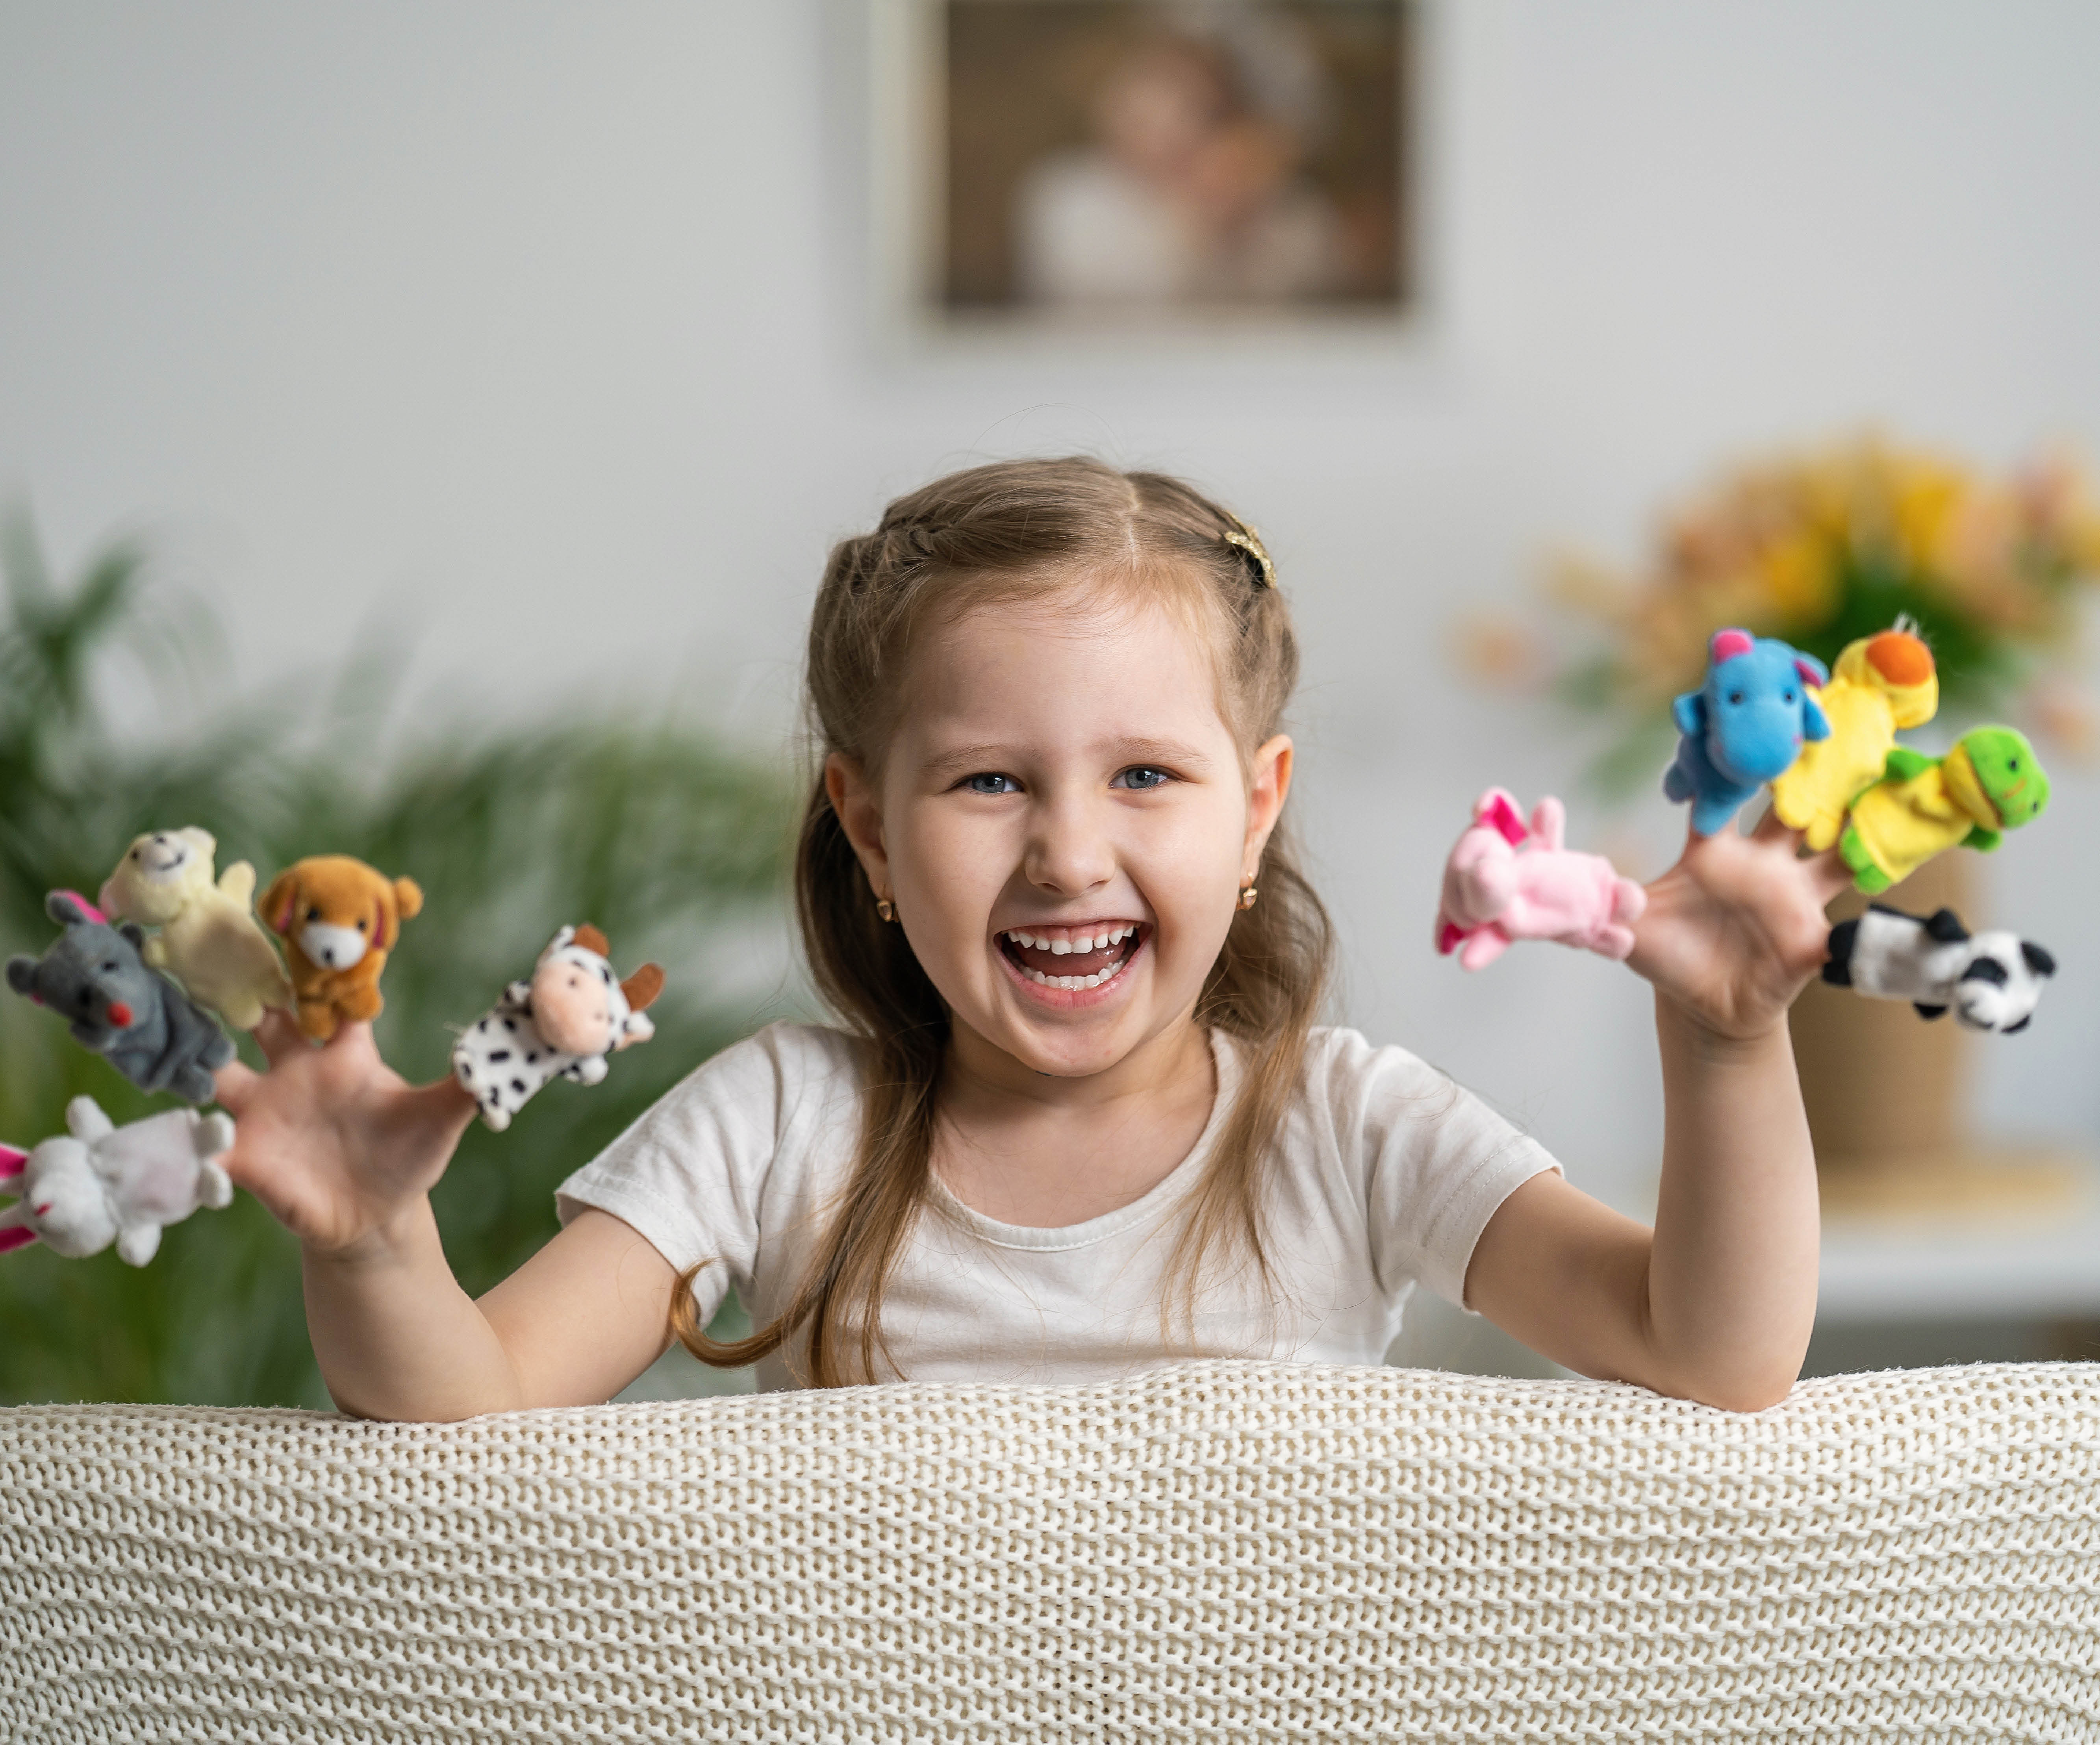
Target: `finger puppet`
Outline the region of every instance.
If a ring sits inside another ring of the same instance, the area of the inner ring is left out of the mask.
[[[232,1148],[234,1123],[221,1112],[202,1117],[195,1109],[173,1110],[117,1128],[90,1097],[79,1096],[66,1107],[68,1134],[49,1138],[28,1153],[0,1146],[0,1191],[20,1196],[0,1215],[0,1251],[41,1239],[65,1258],[86,1257],[115,1243],[120,1257],[132,1266],[143,1266],[157,1252],[163,1227],[180,1222],[200,1207],[224,1208],[232,1199],[232,1182],[217,1160]]]
[[[1943,758],[1935,758],[1907,747],[1897,746],[1889,753],[1883,777],[1854,800],[1838,846],[1860,890],[1872,896],[1886,889],[1943,850],[1962,844],[1986,852],[1999,846],[2003,831],[2020,827],[2040,814],[2049,800],[2049,782],[2026,737],[2010,727],[1983,726],[1965,733]]]
[[[66,1018],[76,1040],[105,1058],[130,1081],[148,1092],[167,1091],[192,1102],[208,1102],[215,1094],[212,1071],[234,1058],[235,1046],[211,1017],[164,975],[146,965],[142,956],[143,930],[134,921],[111,926],[102,912],[75,892],[55,891],[47,895],[46,912],[65,930],[38,959],[20,954],[9,959],[5,971],[11,987]]]
[[[1850,802],[1882,775],[1897,730],[1918,727],[1934,717],[1939,698],[1935,662],[1925,643],[1899,621],[1895,629],[1849,643],[1839,654],[1829,683],[1820,688],[1816,699],[1829,725],[1829,737],[1803,744],[1793,764],[1771,780],[1773,808],[1784,824],[1804,833],[1807,847],[1820,853],[1838,842]]]
[[[536,1090],[557,1076],[593,1085],[607,1076],[610,1054],[653,1036],[655,1027],[642,1010],[659,996],[665,978],[660,966],[646,963],[624,981],[615,979],[605,936],[593,926],[562,927],[540,956],[532,979],[510,983],[492,1009],[457,1039],[452,1054],[455,1076],[474,1099],[486,1126],[501,1132]]]
[[[2006,930],[1969,934],[1953,910],[1943,907],[1926,919],[1877,903],[1861,917],[1841,922],[1832,930],[1822,979],[1873,997],[1912,1001],[1921,1015],[1930,1020],[1952,1011],[1957,1023],[1971,1029],[2009,1034],[2027,1029],[2040,997],[2042,982],[2057,971],[2054,956],[2043,948]]]
[[[345,855],[321,855],[302,858],[274,879],[258,905],[265,926],[285,941],[300,1030],[311,1039],[326,1042],[342,1023],[372,1020],[384,1009],[378,981],[403,922],[419,913],[424,902],[420,887],[408,877],[390,879],[362,861]]]
[[[1825,683],[1829,675],[1820,662],[1777,639],[1754,638],[1745,630],[1733,628],[1718,630],[1710,641],[1708,674],[1701,689],[1681,694],[1674,700],[1673,718],[1681,735],[1675,759],[1665,773],[1663,789],[1669,800],[1692,802],[1691,828],[1696,835],[1710,836],[1724,828],[1762,784],[1779,775],[1793,763],[1804,742],[1828,738],[1830,727],[1809,688]]]
[[[213,881],[216,839],[202,828],[190,827],[172,831],[145,833],[136,837],[99,892],[99,905],[112,915],[161,930],[147,939],[141,953],[148,966],[172,974],[192,998],[215,1010],[236,1029],[253,1030],[269,1007],[293,1009],[293,991],[275,948],[255,921],[251,906],[257,877],[251,864],[237,861]]]
[[[1458,950],[1460,965],[1471,971],[1486,967],[1516,939],[1546,939],[1623,961],[1635,944],[1630,923],[1644,912],[1648,894],[1638,882],[1620,876],[1605,857],[1564,849],[1564,808],[1550,795],[1538,802],[1528,831],[1511,794],[1498,787],[1485,793],[1474,806],[1474,823],[1462,834],[1446,862],[1436,932],[1436,949],[1444,955]]]

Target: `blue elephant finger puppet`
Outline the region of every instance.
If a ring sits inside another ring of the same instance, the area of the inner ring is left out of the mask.
[[[210,1016],[142,958],[145,933],[135,921],[112,926],[102,912],[74,891],[53,891],[46,898],[46,913],[65,930],[39,958],[20,954],[8,959],[5,972],[11,988],[66,1018],[75,1040],[105,1058],[139,1089],[169,1093],[192,1103],[209,1103],[216,1094],[213,1071],[235,1058],[235,1045]]]
[[[1665,774],[1664,793],[1670,801],[1692,802],[1691,830],[1698,836],[1713,836],[1725,828],[1760,787],[1790,768],[1805,742],[1828,739],[1831,728],[1811,689],[1827,683],[1829,673],[1821,662],[1778,639],[1755,638],[1742,629],[1729,628],[1715,632],[1710,643],[1708,673],[1702,688],[1679,695],[1673,703],[1673,717],[1681,736],[1674,761]]]

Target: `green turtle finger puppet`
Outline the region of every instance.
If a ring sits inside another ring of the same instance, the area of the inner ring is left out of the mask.
[[[1998,847],[2004,831],[2020,827],[2040,814],[2049,800],[2049,781],[2027,738],[2010,727],[1992,725],[1973,728],[1939,759],[1900,745],[1889,753],[1882,779],[1855,799],[1838,846],[1859,890],[1870,895],[1883,891],[1948,848],[1963,845],[1985,851]]]

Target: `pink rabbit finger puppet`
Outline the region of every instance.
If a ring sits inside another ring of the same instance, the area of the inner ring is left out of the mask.
[[[1518,939],[1546,939],[1595,952],[1616,961],[1627,957],[1635,941],[1630,925],[1644,912],[1648,895],[1639,884],[1619,874],[1605,857],[1564,848],[1564,809],[1557,797],[1542,798],[1527,828],[1511,795],[1498,787],[1484,793],[1474,807],[1474,823],[1462,834],[1446,862],[1436,937],[1436,950],[1445,956],[1457,950],[1461,966],[1470,971],[1485,968]]]
[[[91,1256],[115,1244],[120,1257],[132,1266],[144,1266],[157,1251],[163,1227],[180,1222],[200,1207],[223,1208],[232,1198],[232,1182],[218,1160],[233,1147],[235,1125],[223,1112],[202,1116],[194,1109],[174,1110],[117,1128],[92,1098],[80,1095],[67,1105],[67,1134],[47,1139],[28,1153],[0,1146],[0,1191],[20,1196],[0,1216],[0,1252],[42,1239],[53,1251],[70,1259]]]
[[[540,955],[532,979],[511,983],[493,1008],[460,1036],[452,1054],[455,1078],[474,1098],[483,1123],[495,1132],[505,1129],[515,1113],[546,1083],[558,1076],[589,1086],[606,1077],[611,1054],[654,1036],[653,1024],[643,1010],[659,996],[665,977],[658,965],[646,964],[622,982],[612,971],[606,937],[593,926],[562,927]]]

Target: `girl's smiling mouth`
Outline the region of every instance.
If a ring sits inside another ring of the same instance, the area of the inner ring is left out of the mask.
[[[996,935],[1000,956],[1021,979],[1038,994],[1097,994],[1114,983],[1145,943],[1151,929],[1145,923],[1127,920],[1111,920],[1059,926],[1035,926],[1005,930]]]

